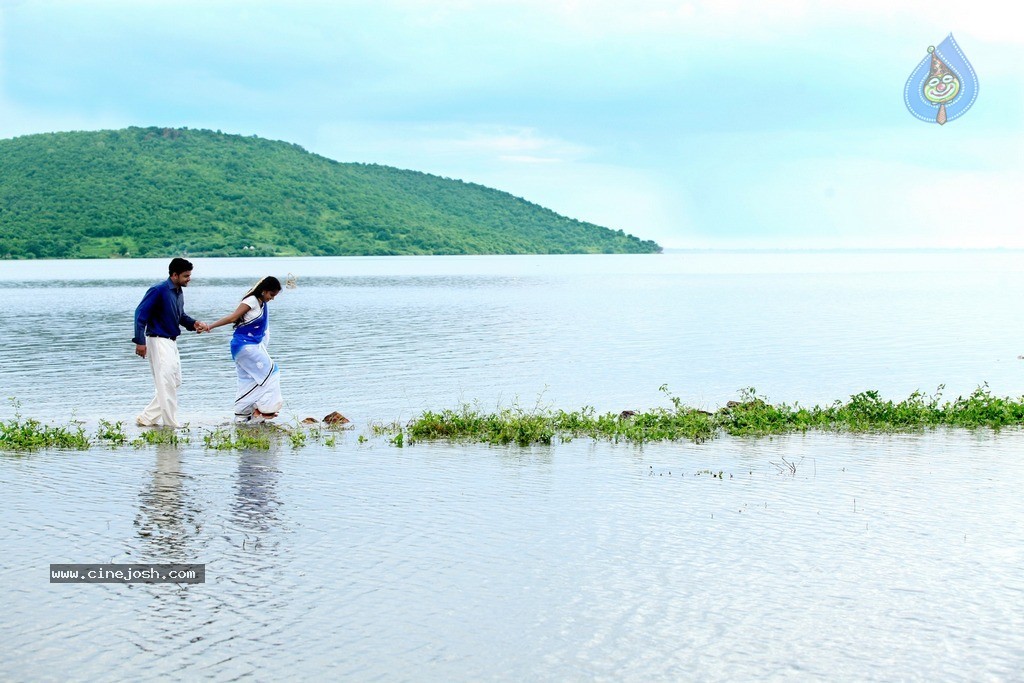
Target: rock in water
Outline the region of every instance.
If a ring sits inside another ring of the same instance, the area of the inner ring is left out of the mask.
[[[323,417],[323,422],[329,424],[345,424],[350,422],[350,420],[340,413],[335,411]]]

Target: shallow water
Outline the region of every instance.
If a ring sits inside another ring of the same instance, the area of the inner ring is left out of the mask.
[[[184,392],[193,443],[181,446],[0,455],[0,574],[7,598],[0,633],[0,677],[12,680],[335,677],[360,680],[676,680],[680,679],[1011,680],[1024,670],[1024,508],[1017,485],[1024,474],[1024,433],[1014,430],[879,436],[810,435],[635,447],[584,441],[532,449],[436,444],[397,449],[380,439],[357,443],[369,420],[392,420],[464,400],[546,402],[571,409],[588,403],[604,411],[665,405],[662,382],[691,404],[718,405],[752,384],[773,400],[825,402],[871,387],[895,398],[945,382],[948,396],[988,381],[996,393],[1020,394],[1020,322],[1006,313],[1022,279],[1011,254],[815,255],[680,254],[657,257],[197,260],[196,278],[186,294],[189,311],[207,320],[228,311],[246,283],[265,271],[296,274],[299,286],[273,302],[271,350],[282,365],[290,415],[319,415],[338,408],[357,422],[336,446],[276,447],[269,452],[218,453],[201,448],[202,430],[228,419],[232,379],[225,334],[183,338]],[[144,362],[131,355],[130,312],[162,262],[0,263],[1,387],[27,417],[130,420],[152,392]],[[49,563],[206,562],[207,583],[199,585],[49,585]]]
[[[810,436],[635,447],[580,442],[532,449],[421,445],[401,450],[377,444],[237,454],[205,453],[199,448],[40,454],[3,460],[6,613],[0,633],[6,679],[113,679],[118,671],[140,677],[282,678],[335,676],[359,679],[667,679],[806,678],[954,680],[1013,679],[1024,663],[1023,507],[1016,484],[1024,475],[1023,434],[931,433],[897,437]],[[44,573],[49,562],[207,562],[207,583],[200,585],[48,585]],[[792,475],[781,458],[797,465]]]
[[[486,407],[514,401],[619,411],[668,404],[658,389],[663,384],[689,404],[713,408],[735,398],[742,387],[754,387],[776,402],[826,403],[869,388],[899,399],[918,389],[932,394],[941,383],[953,397],[987,381],[995,393],[1016,394],[1024,381],[1024,319],[1013,314],[1024,280],[1017,253],[957,253],[947,254],[673,254],[658,256],[438,257],[299,259],[197,259],[193,282],[186,291],[186,309],[208,322],[232,311],[244,289],[261,274],[296,275],[298,286],[272,303],[271,351],[282,368],[287,417],[320,417],[336,409],[357,420],[409,418],[421,411],[478,399]],[[165,269],[164,261],[0,262],[0,325],[6,340],[0,347],[1,395],[18,397],[26,414],[44,418],[131,419],[147,403],[152,391],[147,363],[133,355],[131,315],[142,293]],[[180,340],[185,380],[181,395],[183,416],[195,424],[217,423],[230,418],[235,376],[227,351],[228,327],[207,336],[188,334]],[[0,418],[13,414],[11,405],[0,405]]]

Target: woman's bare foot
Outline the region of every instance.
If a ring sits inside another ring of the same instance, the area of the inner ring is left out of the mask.
[[[277,417],[278,413],[263,413],[257,409],[253,409],[253,416],[260,419],[264,420],[268,420],[273,419]]]

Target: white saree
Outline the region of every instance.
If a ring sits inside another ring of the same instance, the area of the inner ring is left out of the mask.
[[[264,414],[276,414],[281,410],[283,403],[278,366],[270,357],[265,344],[263,342],[256,344],[244,344],[239,347],[234,358],[238,379],[238,385],[234,407],[235,419],[242,422],[254,421],[254,409]]]

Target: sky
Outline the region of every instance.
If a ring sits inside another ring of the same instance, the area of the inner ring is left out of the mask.
[[[287,141],[337,161],[385,164],[488,185],[570,216],[684,249],[1024,248],[1020,198],[1024,192],[1024,5],[1004,0],[855,0],[815,1],[585,0],[150,1],[0,0],[0,139],[45,132],[151,126],[200,128]],[[919,121],[904,108],[903,86],[920,61],[951,32],[979,77],[979,95],[969,112],[943,126]]]

